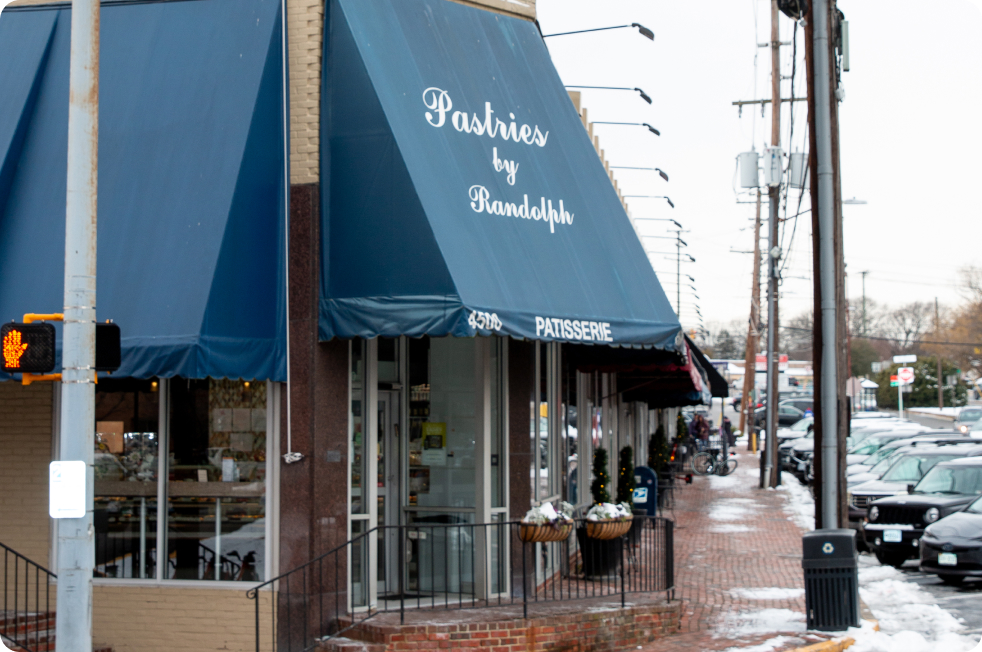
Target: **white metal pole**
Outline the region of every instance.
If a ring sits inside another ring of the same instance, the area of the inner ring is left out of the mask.
[[[821,399],[822,421],[822,523],[825,528],[838,527],[838,435],[837,374],[836,301],[834,241],[835,223],[831,123],[831,103],[829,47],[829,0],[815,0],[813,7],[814,81],[815,95],[819,225],[822,345]]]
[[[86,515],[82,518],[58,520],[56,652],[89,652],[92,648],[92,578],[94,562],[93,496],[96,285],[99,35],[99,0],[72,0],[67,163],[62,393],[60,439],[61,460],[86,463]]]

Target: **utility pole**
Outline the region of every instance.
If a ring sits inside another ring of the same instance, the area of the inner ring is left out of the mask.
[[[746,346],[744,383],[740,427],[741,432],[748,432],[745,428],[749,424],[751,431],[755,428],[754,417],[754,407],[755,403],[752,399],[752,393],[755,387],[756,357],[758,345],[760,318],[760,238],[761,216],[761,193],[758,187],[756,202],[756,214],[754,232],[754,253],[751,305]],[[757,452],[756,434],[754,432],[748,439],[748,444],[753,453]]]
[[[817,193],[812,195],[818,209],[813,211],[813,226],[817,227],[815,264],[818,269],[819,290],[816,297],[820,310],[816,315],[817,334],[816,373],[820,373],[819,401],[820,419],[816,417],[816,449],[818,453],[821,477],[816,526],[823,528],[839,527],[840,519],[838,387],[837,286],[837,265],[835,248],[836,220],[833,150],[831,41],[829,0],[814,0],[811,10],[810,31],[811,76],[809,94],[814,113],[810,113],[813,129]]]
[[[861,271],[860,273],[862,277],[862,333],[863,337],[867,337],[867,319],[866,302],[865,279],[869,272],[868,270],[866,271]]]
[[[60,450],[61,461],[82,461],[85,465],[86,512],[83,518],[66,518],[57,520],[57,575],[56,652],[87,652],[92,650],[92,579],[95,555],[93,527],[95,396],[96,243],[97,195],[99,42],[100,0],[72,0],[70,59],[64,296],[63,365],[61,385]]]
[[[680,237],[681,231],[678,231],[676,235],[677,261],[677,316],[681,316],[680,304],[681,286],[680,261],[681,253],[681,239]]]
[[[778,301],[779,215],[781,176],[780,174],[775,185],[770,185],[769,193],[768,286],[767,381],[766,426],[766,458],[762,467],[760,486],[764,488],[779,486],[779,474],[776,439],[778,392]],[[777,0],[771,0],[772,126],[771,147],[780,147],[781,95],[779,10]]]
[[[937,363],[937,376],[938,398],[938,407],[943,409],[944,405],[942,379],[942,364],[940,351],[938,351],[936,355]],[[937,296],[935,299],[935,332],[937,336],[940,336],[939,306]]]

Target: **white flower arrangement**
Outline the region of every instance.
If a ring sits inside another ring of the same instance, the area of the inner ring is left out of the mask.
[[[599,503],[590,508],[586,516],[587,520],[597,522],[595,521],[628,520],[633,518],[630,506],[625,503],[616,504],[608,503]]]
[[[557,512],[554,506],[550,503],[544,503],[529,510],[523,518],[522,522],[527,524],[546,525],[544,524],[557,525],[571,523],[573,508],[569,503],[560,502],[560,512]]]

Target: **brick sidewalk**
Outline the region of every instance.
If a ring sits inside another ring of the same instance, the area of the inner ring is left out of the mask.
[[[785,645],[774,650],[789,649],[821,639],[800,633],[760,631],[765,627],[751,627],[741,632],[726,626],[739,614],[748,614],[766,609],[790,610],[804,615],[803,575],[800,560],[802,531],[785,512],[786,492],[758,490],[757,486],[759,474],[756,455],[740,454],[738,470],[730,477],[696,477],[692,485],[681,484],[675,493],[674,510],[666,510],[666,515],[676,521],[675,548],[676,597],[684,601],[683,618],[679,634],[646,646],[645,650],[662,652],[703,650],[712,651],[753,645],[782,634],[789,637]],[[736,589],[798,589],[790,598],[758,599],[744,597]]]

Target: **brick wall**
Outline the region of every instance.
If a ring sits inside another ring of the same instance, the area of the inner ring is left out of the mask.
[[[0,382],[0,457],[2,464],[0,475],[0,542],[12,548],[42,566],[49,567],[48,466],[51,459],[53,392],[52,383],[44,382],[25,387],[15,382]]]
[[[386,651],[480,648],[489,652],[583,652],[629,650],[675,633],[679,627],[682,603],[675,602],[557,614],[544,617],[455,624],[429,624],[394,626],[382,626],[364,622],[345,634],[353,639],[384,646]],[[494,610],[485,610],[484,614],[493,619]]]
[[[200,652],[252,652],[256,651],[254,634],[255,622],[254,602],[246,598],[246,591],[229,589],[132,586],[95,586],[93,593],[93,638],[95,643],[109,645],[117,652],[159,652],[165,650],[194,650]],[[266,627],[261,645],[262,650],[271,650],[270,623],[270,594],[266,591],[260,595],[260,606]]]

